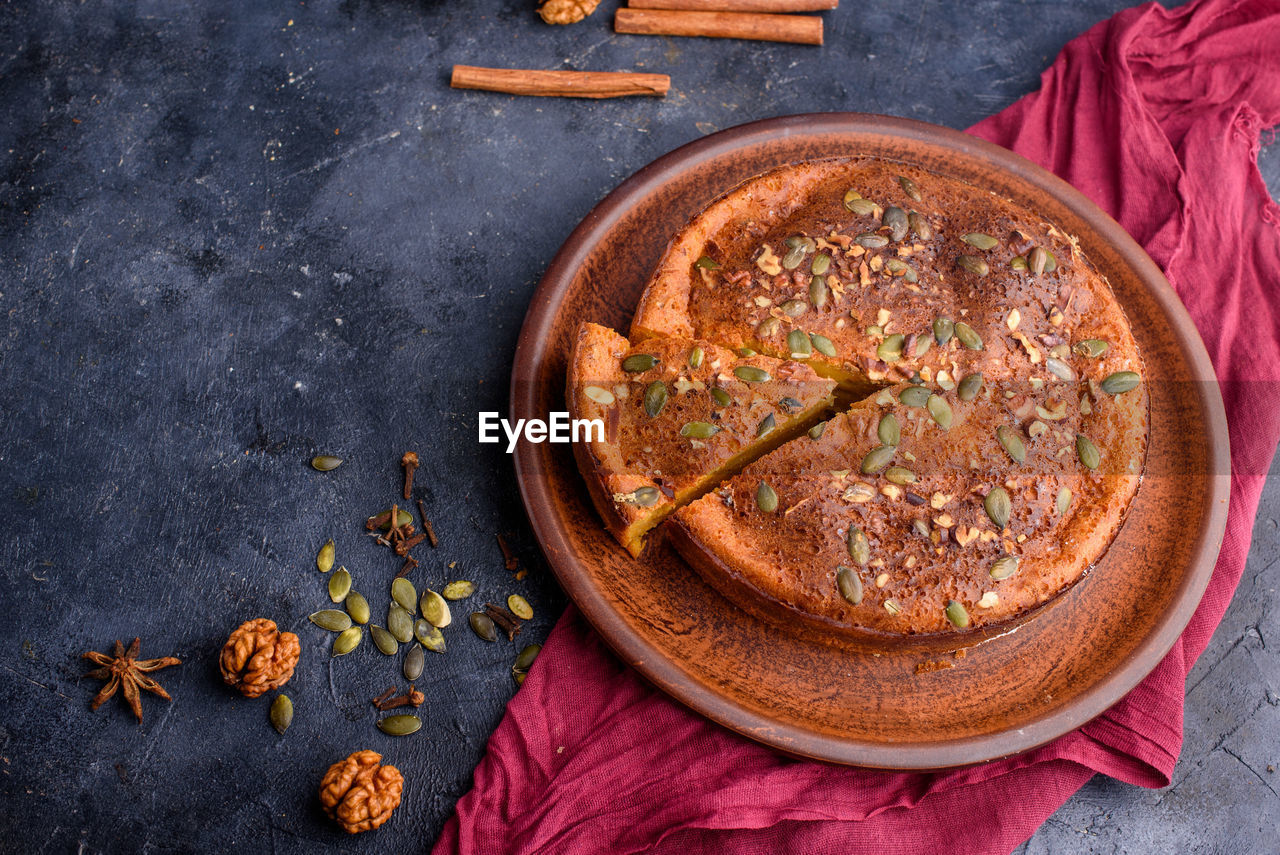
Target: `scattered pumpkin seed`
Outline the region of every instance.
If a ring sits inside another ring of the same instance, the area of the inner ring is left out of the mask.
[[[1087,339],[1079,342],[1073,348],[1074,352],[1087,358],[1098,358],[1105,354],[1109,347],[1108,341],[1098,339]]]
[[[934,337],[939,345],[946,345],[954,334],[955,324],[950,318],[941,317],[934,320],[932,327]]]
[[[397,512],[397,525],[401,527],[409,525],[413,520],[412,516],[407,510],[400,508]],[[389,517],[391,508],[389,508],[369,519],[373,519],[382,514],[388,514],[388,519],[379,526],[380,530],[386,531],[390,529],[390,522]]]
[[[497,631],[491,618],[487,615],[481,612],[472,612],[469,617],[469,622],[471,627],[477,636],[486,641],[493,642],[497,641]]]
[[[817,253],[814,258],[811,264],[811,273],[816,277],[822,276],[827,273],[830,266],[831,258],[829,254],[825,253]]]
[[[778,498],[774,489],[766,482],[762,480],[759,484],[756,494],[756,503],[760,510],[765,513],[772,513],[777,510],[778,502]]]
[[[980,250],[986,251],[992,249],[998,245],[999,241],[995,238],[989,235],[982,233],[973,232],[962,235],[961,240],[970,245]]]
[[[872,232],[865,232],[856,236],[854,240],[858,245],[868,249],[875,249],[882,248],[889,245],[889,237]]]
[[[338,656],[345,655],[356,649],[362,639],[363,633],[362,629],[358,626],[353,626],[341,632],[335,639],[332,648],[332,656]]]
[[[903,191],[908,197],[917,202],[922,202],[922,197],[917,185],[913,180],[905,176],[898,176],[898,181]]]
[[[749,347],[739,347],[735,352],[741,357],[749,357],[756,356],[758,352],[754,349]]]
[[[920,240],[927,241],[932,239],[933,235],[932,227],[926,218],[914,210],[908,214],[908,221],[912,230]]]
[[[903,334],[893,334],[886,337],[878,346],[876,352],[877,358],[886,363],[895,363],[901,359],[905,337]]]
[[[709,256],[703,255],[694,263],[697,268],[711,270],[718,269],[722,266]]]
[[[1069,365],[1061,360],[1053,357],[1047,357],[1045,361],[1045,368],[1052,374],[1059,379],[1070,383],[1076,379],[1075,373]]]
[[[391,603],[388,609],[387,626],[388,631],[398,642],[407,643],[413,639],[413,619],[409,612],[397,603]]]
[[[860,469],[863,474],[876,474],[885,468],[893,458],[896,451],[896,446],[882,445],[870,451],[864,458],[861,463]]]
[[[704,352],[703,348],[699,346],[695,346],[690,352],[688,359],[688,364],[690,368],[697,369],[701,367],[704,359]]]
[[[752,383],[767,382],[771,379],[771,375],[765,370],[756,366],[750,365],[740,365],[734,368],[734,373],[741,381]]]
[[[389,632],[380,626],[369,624],[370,634],[374,644],[379,651],[388,656],[395,655],[398,650],[398,642]]]
[[[318,553],[316,561],[317,569],[322,573],[327,573],[332,569],[335,559],[335,555],[336,549],[334,541],[330,538],[321,548]]]
[[[825,422],[820,422],[808,430],[807,434],[810,439],[815,441],[821,438],[825,430],[826,424]]]
[[[903,404],[910,407],[925,407],[929,398],[932,393],[926,387],[913,385],[905,388],[898,395],[899,401]]]
[[[1007,555],[996,560],[993,564],[989,572],[990,577],[994,580],[1001,581],[1011,577],[1017,572],[1019,563],[1018,557]]]
[[[622,503],[631,504],[641,507],[649,507],[657,503],[661,495],[657,488],[653,487],[641,487],[628,494],[623,494],[615,499]]]
[[[935,394],[929,397],[926,402],[926,407],[930,415],[937,424],[945,430],[949,429],[953,422],[953,413],[951,407],[942,396]]]
[[[1012,270],[1024,272],[1028,270],[1029,268],[1026,258],[1022,256],[1016,256],[1010,260],[1010,266]]]
[[[665,406],[668,399],[668,389],[662,381],[658,380],[652,383],[647,387],[643,397],[643,406],[646,413],[650,418],[656,418]]]
[[[926,334],[917,336],[915,347],[915,357],[922,357],[929,352],[933,344],[934,339],[930,336]]]
[[[909,228],[907,213],[902,208],[895,206],[890,206],[884,209],[881,222],[881,227],[890,229],[890,239],[895,242],[902,241],[907,235]]]
[[[799,267],[807,253],[803,246],[797,245],[788,249],[781,259],[781,264],[784,269],[789,270],[794,270]]]
[[[850,557],[860,566],[865,566],[870,560],[870,549],[869,542],[864,532],[858,526],[850,526],[847,533],[846,544]]]
[[[829,287],[827,277],[819,274],[811,280],[809,288],[809,295],[810,301],[815,308],[822,308],[827,302],[829,294]],[[828,266],[829,264],[829,257],[824,254],[817,257],[820,258],[828,258]],[[817,262],[815,258],[815,269],[817,266]]]
[[[339,466],[343,463],[343,459],[332,455],[317,455],[311,459],[311,466],[318,471],[325,472],[331,471]]]
[[[984,345],[982,339],[976,331],[965,322],[955,322],[955,334],[962,345],[972,350],[983,350]]]
[[[458,580],[446,584],[442,590],[443,597],[447,600],[454,601],[464,599],[470,596],[474,593],[475,587],[474,583],[464,580]]]
[[[805,301],[797,299],[791,299],[782,303],[779,308],[787,317],[796,318],[804,314],[808,307]]]
[[[988,263],[983,259],[979,257],[967,254],[958,256],[957,263],[963,269],[979,277],[984,277],[989,273],[990,269]]]
[[[416,613],[418,596],[414,585],[406,578],[395,578],[391,586],[391,598],[411,615]]]
[[[523,683],[526,676],[541,649],[541,645],[537,644],[530,644],[520,651],[512,665],[512,672],[513,678],[519,685]]]
[[[915,473],[909,469],[899,466],[892,466],[884,471],[884,477],[892,483],[902,486],[913,483],[917,480]]]
[[[813,352],[812,344],[808,336],[801,329],[792,329],[787,336],[787,344],[788,350],[793,358],[799,356],[808,357]]]
[[[1007,491],[1002,486],[996,486],[990,490],[984,499],[983,506],[988,516],[998,529],[1002,530],[1006,528],[1011,514],[1011,500]]]
[[[857,572],[852,568],[841,564],[837,569],[836,581],[838,590],[841,596],[852,605],[858,605],[863,600],[863,588],[861,580]]]
[[[441,628],[448,626],[451,622],[451,610],[445,598],[435,591],[428,589],[422,595],[420,601],[420,608],[423,618],[434,627]]]
[[[629,373],[642,373],[652,369],[659,364],[658,358],[650,354],[639,353],[629,356],[622,361],[622,366],[623,370]]]
[[[286,694],[279,694],[273,701],[269,713],[269,719],[273,727],[282,736],[292,723],[294,712],[291,699]]]
[[[384,734],[395,736],[403,736],[410,735],[418,731],[422,725],[421,719],[417,715],[407,714],[398,714],[377,720],[377,726]]]
[[[1066,487],[1062,487],[1058,492],[1055,505],[1058,515],[1064,515],[1070,507],[1073,496],[1072,491]]]
[[[963,629],[968,627],[970,620],[966,609],[959,601],[952,600],[948,602],[945,611],[946,617],[956,628]]]
[[[770,413],[758,424],[756,438],[761,438],[772,432],[776,426],[776,420],[774,414]]]
[[[814,349],[825,356],[832,358],[837,357],[837,351],[832,341],[828,338],[822,335],[815,333],[811,333],[809,337]]]
[[[441,654],[446,653],[446,644],[445,639],[440,629],[436,627],[429,627],[424,629],[421,633],[415,633],[420,644],[427,650]]]
[[[901,435],[899,422],[892,413],[886,413],[880,419],[877,428],[877,433],[881,443],[885,446],[897,446],[900,442]]]
[[[1100,387],[1103,392],[1114,396],[1130,391],[1140,384],[1140,375],[1131,371],[1120,371],[1111,374],[1100,382]]]
[[[712,387],[710,394],[717,404],[723,407],[731,405],[732,399],[728,392],[722,388],[718,387]]]
[[[852,212],[861,216],[868,216],[873,214],[877,206],[875,202],[860,197],[855,194],[852,198],[847,193],[844,199],[844,204],[846,208]]]
[[[331,601],[335,603],[342,602],[350,591],[352,584],[352,577],[345,567],[341,567],[328,579],[328,591]]]
[[[423,672],[425,664],[425,659],[423,649],[420,645],[412,645],[410,648],[403,661],[402,668],[404,676],[408,681],[414,681],[418,679]]]
[[[344,606],[347,612],[355,623],[360,624],[367,624],[371,615],[370,607],[366,599],[359,593],[355,591],[351,591],[345,598]]]
[[[1087,468],[1091,470],[1096,470],[1101,463],[1100,453],[1096,446],[1092,441],[1082,434],[1077,434],[1076,439],[1076,449],[1081,463]]]
[[[979,372],[974,372],[964,377],[959,383],[957,387],[957,394],[960,400],[968,402],[974,400],[981,390],[983,383],[983,375]]]
[[[686,423],[680,428],[680,436],[698,439],[707,439],[713,436],[722,429],[717,426],[706,422],[696,421]]]
[[[1012,460],[1020,464],[1026,460],[1026,448],[1023,440],[1016,430],[1005,425],[1001,425],[997,429],[996,433],[999,443]]]
[[[340,632],[350,628],[352,624],[351,617],[345,612],[334,609],[325,609],[309,615],[309,620],[318,627],[333,632]]]
[[[756,330],[757,335],[761,340],[771,338],[777,334],[781,327],[781,323],[777,317],[769,317],[760,322]]]
[[[510,594],[507,599],[507,608],[517,617],[523,620],[531,620],[533,617],[533,609],[526,599],[520,595],[516,594]]]

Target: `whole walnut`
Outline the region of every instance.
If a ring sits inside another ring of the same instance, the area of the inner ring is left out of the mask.
[[[400,804],[403,787],[403,775],[392,765],[380,765],[381,755],[371,750],[356,751],[330,767],[321,782],[320,799],[326,813],[351,834],[378,828],[389,819],[393,810]]]
[[[543,0],[538,10],[539,14],[546,23],[562,25],[576,23],[593,13],[598,5],[599,0]]]
[[[255,697],[284,685],[291,678],[300,655],[299,637],[292,633],[278,631],[275,622],[260,618],[246,621],[231,634],[221,653],[220,668],[224,681],[248,697]]]

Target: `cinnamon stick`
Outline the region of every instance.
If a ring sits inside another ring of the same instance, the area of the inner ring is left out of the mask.
[[[598,99],[638,95],[665,96],[670,86],[669,75],[633,72],[588,72],[490,68],[454,65],[450,84],[453,88],[486,90],[521,95],[574,97]]]
[[[732,38],[819,45],[823,44],[823,20],[816,16],[807,16],[729,12],[682,11],[618,8],[615,17],[615,31],[619,33],[651,35],[696,36],[716,38]]]
[[[773,13],[788,13],[832,10],[837,8],[839,0],[629,0],[628,4],[629,8],[674,10]]]

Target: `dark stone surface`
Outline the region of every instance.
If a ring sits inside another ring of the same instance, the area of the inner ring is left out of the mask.
[[[427,847],[447,817],[514,688],[507,669],[520,644],[484,644],[459,625],[447,630],[449,654],[428,659],[426,725],[419,736],[394,742],[376,733],[367,700],[393,682],[398,666],[369,648],[330,662],[327,636],[304,618],[328,602],[313,556],[328,536],[379,614],[397,562],[362,536],[361,520],[398,496],[400,452],[420,452],[419,490],[443,542],[412,576],[420,585],[470,577],[486,600],[521,591],[538,611],[518,642],[542,640],[564,602],[527,529],[506,454],[475,442],[476,411],[504,409],[513,347],[530,294],[555,249],[598,199],[651,159],[710,131],[773,115],[835,108],[887,112],[963,128],[1026,94],[1068,38],[1127,4],[1113,0],[1047,5],[985,0],[973,4],[853,2],[828,15],[826,48],[612,36],[610,3],[577,27],[546,28],[523,2],[314,2],[302,3],[11,3],[0,6],[0,565],[6,619],[0,627],[0,826],[4,851],[403,851]],[[1024,851],[1268,851],[1277,837],[1280,662],[1275,652],[1280,479],[1272,477],[1240,595],[1189,684],[1187,743],[1174,787],[1158,793],[1095,780],[1041,830]],[[665,71],[674,77],[670,97],[596,103],[457,92],[446,87],[452,63]],[[244,700],[220,685],[215,656],[230,628],[249,617],[268,616],[302,636],[303,662],[288,688],[298,715],[284,739],[266,725],[268,699]],[[323,820],[314,793],[324,768],[353,748],[380,749],[410,776],[404,805],[389,826],[356,842]],[[146,723],[139,728],[117,699],[94,715],[87,705],[97,688],[77,654],[141,634],[144,655],[180,655],[186,664],[158,674],[175,702],[144,696]],[[519,583],[503,568],[493,534],[508,531],[531,575]],[[346,465],[323,476],[304,464],[318,450],[343,455]],[[1280,173],[1274,148],[1261,159],[1274,189]]]

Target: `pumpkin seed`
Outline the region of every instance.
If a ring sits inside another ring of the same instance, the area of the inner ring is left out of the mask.
[[[870,560],[870,549],[869,542],[864,532],[856,526],[850,526],[846,539],[847,549],[851,558],[860,566],[865,566]]]
[[[856,236],[854,240],[858,245],[868,249],[875,249],[882,248],[888,245],[889,241],[889,237],[872,232],[865,232]]]
[[[446,600],[454,601],[464,599],[474,594],[475,586],[472,582],[464,580],[458,580],[446,584],[442,590],[442,594]]]
[[[388,656],[393,655],[398,651],[398,645],[397,641],[388,631],[377,625],[370,625],[369,628],[373,642],[379,651]]]
[[[901,207],[890,206],[884,209],[881,222],[881,227],[890,229],[890,237],[892,241],[897,242],[903,240],[907,235],[909,228],[908,219],[906,213]]]
[[[347,612],[355,623],[362,624],[367,624],[371,614],[370,608],[366,599],[359,593],[355,591],[351,591],[345,599],[344,606]]]
[[[781,325],[780,321],[774,317],[770,317],[763,320],[757,327],[756,332],[758,337],[762,339],[771,338],[777,334],[780,329]]]
[[[870,451],[861,462],[860,471],[864,474],[876,474],[887,466],[896,452],[896,446],[882,445]]]
[[[520,651],[512,665],[512,675],[518,684],[522,684],[524,679],[541,649],[541,645],[535,644],[530,644]]]
[[[955,334],[962,345],[972,350],[982,350],[984,346],[981,338],[977,332],[965,322],[955,322]]]
[[[327,573],[332,569],[335,559],[335,555],[336,549],[334,541],[330,538],[321,548],[318,553],[316,561],[317,569],[322,573]]]
[[[960,255],[957,259],[957,264],[965,270],[979,277],[984,277],[989,273],[990,269],[988,264],[984,259],[971,255]]]
[[[657,503],[661,495],[657,488],[651,487],[640,487],[631,493],[620,496],[615,500],[624,503],[631,504],[641,507],[649,507]]]
[[[656,418],[665,406],[668,399],[668,390],[664,383],[659,380],[652,383],[647,387],[643,397],[643,406],[647,415],[652,418]]]
[[[1070,507],[1073,496],[1072,491],[1066,487],[1062,487],[1058,492],[1055,505],[1058,515],[1064,515]]]
[[[343,601],[351,590],[352,582],[352,577],[345,567],[340,567],[330,578],[328,582],[328,591],[331,601],[337,603]]]
[[[943,397],[935,394],[929,397],[926,403],[926,407],[930,415],[937,424],[945,430],[949,429],[953,422],[953,413],[951,407]]]
[[[863,589],[861,580],[855,569],[841,564],[837,569],[836,581],[838,590],[841,596],[852,605],[859,605],[863,597]]]
[[[648,354],[641,353],[629,356],[622,361],[622,366],[623,370],[629,373],[642,373],[652,369],[660,363],[656,356]]]
[[[698,439],[706,439],[712,437],[722,429],[707,422],[696,421],[685,423],[680,430],[680,436]]]
[[[931,349],[934,339],[928,335],[921,335],[917,337],[915,347],[915,357],[923,357]]]
[[[773,513],[778,508],[778,498],[776,493],[772,487],[765,481],[761,481],[756,492],[756,503],[760,510],[765,513]]]
[[[789,352],[793,358],[800,357],[808,357],[813,352],[812,344],[808,336],[802,331],[798,329],[792,329],[787,337],[787,347]]]
[[[1120,371],[1111,374],[1100,382],[1100,387],[1103,392],[1114,396],[1130,391],[1138,386],[1141,378],[1136,372],[1128,371]]]
[[[925,241],[931,240],[933,236],[932,228],[927,219],[916,211],[911,211],[908,216],[908,221],[912,230],[920,240]]]
[[[380,719],[376,722],[379,730],[388,735],[401,736],[413,734],[421,728],[422,724],[418,716],[410,714],[399,714]]]
[[[1045,361],[1045,366],[1048,371],[1061,380],[1068,382],[1073,382],[1076,378],[1075,371],[1066,363],[1054,357],[1047,357]]]
[[[398,527],[406,526],[413,522],[412,517],[408,511],[404,509],[398,509],[396,518]],[[385,531],[390,530],[390,507],[374,517],[370,517],[371,520],[383,514],[387,514],[387,520],[380,524],[379,529]]]
[[[407,643],[413,639],[413,619],[409,612],[397,603],[391,603],[388,609],[387,626],[388,631],[398,642]]]
[[[810,428],[807,434],[810,439],[815,441],[821,438],[825,430],[826,424],[825,422],[821,422]]]
[[[961,240],[970,245],[980,250],[986,251],[995,247],[1000,243],[997,239],[987,234],[974,232],[975,233],[967,233],[961,236]]]
[[[997,429],[996,434],[999,442],[1011,459],[1020,464],[1026,460],[1026,449],[1025,444],[1021,437],[1014,429],[1001,424]]]
[[[1002,530],[1007,527],[1011,512],[1011,500],[1006,490],[999,485],[990,490],[984,499],[983,506],[988,516],[998,529]]]
[[[922,196],[915,182],[911,179],[905,176],[898,176],[898,181],[904,193],[910,198],[917,202],[922,201]]]
[[[363,633],[362,629],[358,626],[353,626],[343,631],[335,638],[332,649],[332,656],[338,656],[345,655],[356,649],[362,639]]]
[[[963,629],[968,627],[970,620],[967,611],[963,605],[957,601],[953,600],[948,602],[945,611],[946,617],[956,628]]]
[[[440,628],[427,626],[423,628],[421,632],[415,632],[418,642],[427,650],[441,654],[444,654],[446,650],[446,643]]]
[[[424,669],[425,663],[423,648],[418,645],[412,645],[404,658],[402,668],[404,676],[408,681],[415,681],[420,677]]]
[[[1100,464],[1100,452],[1092,441],[1082,434],[1077,434],[1076,439],[1076,449],[1081,463],[1087,468],[1091,470],[1096,470]]]
[[[881,443],[885,446],[897,446],[900,441],[900,425],[895,416],[891,413],[886,413],[880,419],[877,428],[877,433]]]
[[[831,258],[829,254],[825,253],[817,253],[811,264],[811,273],[816,277],[820,277],[827,273],[830,266]]]
[[[789,249],[784,255],[781,261],[782,267],[787,270],[793,270],[800,266],[807,252],[803,246],[797,245]]]
[[[883,606],[891,615],[896,615],[901,613],[902,609],[901,605],[893,598],[885,600]]]
[[[906,406],[919,408],[926,406],[928,400],[932,393],[926,387],[913,385],[903,389],[898,396],[900,402]]]
[[[905,336],[902,334],[893,334],[888,336],[878,345],[876,353],[878,359],[887,363],[894,363],[900,360],[904,346]]]
[[[749,347],[741,347],[736,350],[736,353],[741,357],[749,357],[757,355],[757,351]]]
[[[1022,256],[1016,256],[1010,260],[1010,266],[1012,270],[1024,272],[1028,270],[1028,264],[1026,258]]]
[[[732,402],[731,396],[723,388],[717,387],[712,387],[710,394],[717,404],[723,407],[729,406]]]
[[[309,620],[318,627],[333,632],[341,632],[351,627],[352,623],[350,616],[345,612],[334,609],[326,609],[309,615]]]
[[[774,414],[770,413],[760,422],[757,428],[757,438],[761,438],[772,432],[776,426],[776,420]]]
[[[1074,346],[1073,350],[1078,354],[1087,358],[1098,358],[1105,354],[1108,349],[1109,345],[1107,341],[1099,339],[1087,339],[1079,342]]]
[[[472,612],[469,617],[469,622],[471,627],[477,636],[486,641],[493,642],[497,641],[497,631],[491,618],[487,615],[481,612]]]
[[[796,318],[804,314],[808,310],[808,305],[805,301],[798,299],[791,299],[782,303],[779,308],[787,317]]]
[[[750,365],[740,365],[734,368],[734,374],[742,381],[751,383],[766,382],[771,381],[771,376],[765,369]]]
[[[884,471],[884,477],[892,483],[902,486],[913,483],[918,479],[915,473],[909,469],[899,466],[892,466]]]
[[[844,200],[845,207],[852,212],[861,216],[868,216],[873,214],[877,206],[873,201],[865,199],[855,195],[852,199],[847,193]]]
[[[422,594],[420,602],[420,608],[423,618],[434,627],[442,628],[448,626],[451,622],[451,611],[447,601],[438,593],[429,589]]]
[[[398,578],[393,580],[391,587],[391,598],[411,615],[416,612],[418,596],[414,585],[406,578]]]
[[[813,348],[825,356],[832,358],[837,357],[837,352],[833,343],[829,338],[812,332],[809,336]]]
[[[993,564],[989,572],[990,578],[997,581],[1001,581],[1011,577],[1017,572],[1019,563],[1018,557],[1007,555],[996,560]]]
[[[508,595],[507,602],[507,607],[516,616],[524,620],[531,620],[533,617],[533,610],[531,606],[525,598],[517,594]]]
[[[896,258],[891,258],[884,262],[884,268],[895,276],[905,275],[908,265],[900,259]]]
[[[711,270],[721,268],[720,264],[708,256],[702,255],[695,263],[696,268]]]
[[[968,375],[961,380],[957,387],[957,393],[960,400],[968,402],[974,400],[981,390],[983,383],[983,375],[979,372],[975,372]]]
[[[332,455],[316,455],[311,461],[311,466],[318,471],[325,472],[331,471],[343,463],[343,459]]]
[[[704,352],[703,348],[699,346],[695,346],[690,352],[688,359],[688,364],[690,368],[697,369],[701,367],[704,359]]]
[[[269,713],[269,719],[273,727],[282,736],[292,723],[294,712],[291,699],[286,694],[279,694],[273,701]]]
[[[810,283],[809,290],[809,299],[815,308],[822,308],[827,303],[829,292],[829,287],[826,276],[816,274]],[[827,258],[829,263],[829,257],[824,254],[817,257],[820,258]],[[815,259],[815,269],[817,266],[817,260]]]
[[[950,318],[941,317],[934,320],[932,327],[934,337],[939,345],[946,345],[954,334],[955,324]]]
[[[1037,246],[1031,249],[1027,256],[1027,260],[1028,270],[1035,275],[1039,276],[1047,269],[1048,252],[1044,248]]]

